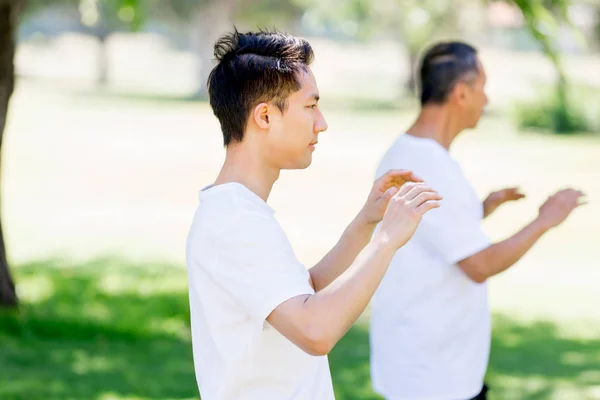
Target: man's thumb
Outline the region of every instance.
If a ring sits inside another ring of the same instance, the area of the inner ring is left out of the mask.
[[[382,198],[382,200],[386,206],[390,200],[398,191],[399,190],[396,186],[392,186],[385,192]]]

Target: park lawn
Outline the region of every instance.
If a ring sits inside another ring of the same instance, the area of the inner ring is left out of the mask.
[[[128,399],[192,399],[197,397],[189,332],[189,312],[185,270],[168,264],[139,265],[116,258],[104,258],[74,266],[59,260],[49,260],[22,265],[14,270],[24,298],[20,313],[3,313],[0,317],[0,366],[0,398],[5,400]],[[550,322],[520,323],[502,315],[494,315],[494,332],[489,379],[494,391],[493,399],[598,399],[600,384],[600,340],[563,336],[558,326]],[[367,319],[357,323],[329,356],[337,399],[378,399],[370,387]]]

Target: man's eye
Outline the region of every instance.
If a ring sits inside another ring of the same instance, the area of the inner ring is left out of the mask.
[[[312,105],[308,106],[308,107],[313,109],[317,107],[317,104]]]

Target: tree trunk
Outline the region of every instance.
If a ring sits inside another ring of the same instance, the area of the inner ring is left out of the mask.
[[[558,133],[568,133],[572,131],[573,127],[569,116],[571,108],[568,97],[568,85],[566,76],[561,68],[557,67],[558,78],[556,85],[557,106],[554,117],[555,123],[554,130]]]
[[[107,45],[107,40],[111,33],[111,27],[109,22],[110,18],[115,18],[109,14],[114,11],[106,7],[109,7],[104,3],[98,3],[97,5],[99,14],[99,18],[94,29],[94,34],[99,42],[97,57],[96,85],[101,88],[106,87],[108,83],[109,67],[109,61]]]
[[[9,101],[14,89],[14,71],[15,37],[18,20],[18,16],[22,3],[18,0],[0,0],[0,167],[1,165],[1,154],[3,133],[6,123]],[[10,273],[7,260],[4,239],[2,232],[1,218],[0,220],[0,306],[7,307],[17,307],[18,301],[15,286]]]
[[[99,45],[97,57],[97,70],[96,81],[96,85],[103,88],[107,86],[108,81],[109,61],[108,57],[107,40],[108,34],[98,34]]]
[[[233,22],[237,0],[213,0],[207,5],[196,9],[192,19],[192,46],[197,56],[199,63],[199,72],[200,86],[195,98],[207,98],[207,79],[213,67],[213,61],[214,57],[213,50],[214,43],[219,36],[233,29]]]
[[[408,90],[411,94],[416,95],[417,93],[417,74],[418,64],[417,66],[418,60],[418,50],[409,49],[408,59],[409,67],[409,72],[406,81],[404,82],[404,86],[402,92]]]

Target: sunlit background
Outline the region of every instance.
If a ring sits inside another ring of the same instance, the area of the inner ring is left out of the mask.
[[[524,201],[504,206],[484,223],[484,229],[494,240],[507,237],[535,217],[540,203],[557,190],[571,185],[586,192],[590,204],[575,211],[566,223],[544,237],[516,266],[489,281],[494,328],[489,374],[492,399],[600,400],[600,131],[600,1],[353,0],[28,0],[13,30],[18,41],[14,59],[16,80],[2,140],[2,224],[9,267],[16,286],[20,308],[0,313],[0,399],[43,400],[89,399],[198,399],[191,352],[184,244],[200,188],[213,182],[224,158],[220,128],[207,103],[204,83],[211,66],[212,44],[218,35],[232,29],[274,28],[308,38],[316,52],[315,71],[329,130],[321,135],[311,168],[283,173],[269,200],[301,261],[310,267],[332,247],[366,198],[378,161],[389,144],[412,122],[419,110],[414,88],[414,68],[422,49],[440,39],[464,39],[478,48],[487,73],[490,104],[478,128],[463,133],[451,149],[482,198],[493,190],[517,184],[528,196]],[[337,399],[376,399],[369,377],[368,311],[329,356]],[[0,1],[0,44],[10,32],[8,14],[20,1]],[[0,86],[5,89],[7,71],[3,64]]]

